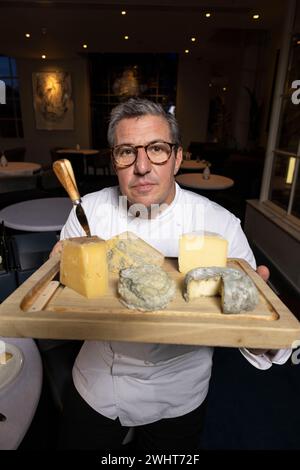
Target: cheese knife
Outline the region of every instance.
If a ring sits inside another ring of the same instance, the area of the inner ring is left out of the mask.
[[[87,218],[81,203],[82,202],[80,196],[77,186],[72,166],[70,161],[66,159],[56,160],[53,164],[53,169],[58,179],[64,188],[67,192],[75,208],[77,218],[81,226],[85,232],[87,236],[91,237],[91,234]]]

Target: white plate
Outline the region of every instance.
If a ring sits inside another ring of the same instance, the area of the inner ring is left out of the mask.
[[[0,390],[1,390],[12,382],[17,376],[20,372],[22,368],[24,361],[23,354],[20,349],[13,345],[5,342],[5,352],[10,353],[13,355],[7,362],[6,364],[0,364]]]

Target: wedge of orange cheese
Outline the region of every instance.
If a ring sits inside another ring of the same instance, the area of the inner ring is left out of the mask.
[[[61,257],[60,276],[60,282],[66,286],[74,290],[80,294],[88,298],[96,298],[106,294],[108,287],[107,245],[105,241],[97,237],[80,237],[76,238],[63,240],[63,249]]]

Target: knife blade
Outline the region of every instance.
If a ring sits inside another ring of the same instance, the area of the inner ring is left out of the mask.
[[[67,192],[75,208],[77,218],[81,226],[89,238],[91,234],[87,218],[81,203],[82,203],[80,195],[77,186],[72,166],[70,161],[66,159],[56,160],[53,164],[53,168],[54,172],[62,185]]]

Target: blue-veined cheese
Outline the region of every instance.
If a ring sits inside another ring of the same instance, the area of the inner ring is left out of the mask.
[[[184,282],[184,290],[183,295],[186,301],[191,301],[199,298],[203,296],[210,296],[221,295],[221,303],[223,313],[239,313],[242,311],[251,311],[257,306],[259,299],[258,290],[248,275],[237,269],[227,268],[211,267],[209,268],[197,268],[190,271],[186,274]]]
[[[142,266],[146,264],[150,264],[160,266],[164,263],[164,255],[140,238],[131,232],[124,232],[108,240],[107,241],[107,256],[109,271],[112,272],[117,273],[123,268]]]

